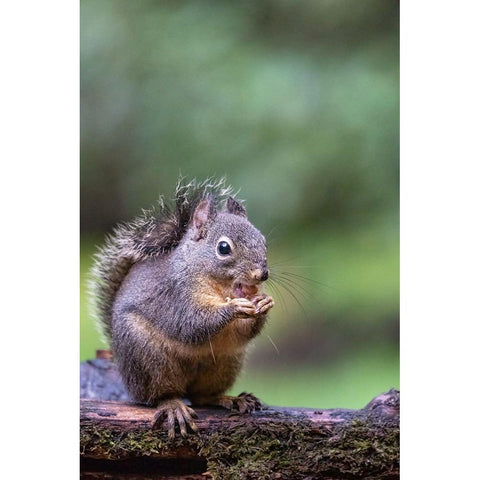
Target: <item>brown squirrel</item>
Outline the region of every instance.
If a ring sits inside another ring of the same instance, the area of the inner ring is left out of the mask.
[[[176,191],[174,208],[167,206],[161,197],[158,206],[129,223],[120,224],[95,256],[92,286],[97,315],[111,346],[115,360],[128,391],[135,400],[158,408],[152,428],[160,428],[166,419],[169,437],[174,438],[176,424],[184,437],[189,427],[196,432],[195,411],[181,400],[186,397],[194,405],[217,405],[243,413],[261,408],[261,402],[251,394],[242,393],[238,397],[226,396],[225,391],[232,386],[242,366],[248,343],[260,332],[266,321],[266,314],[274,305],[273,299],[262,292],[262,284],[269,276],[265,238],[248,220],[243,204],[234,198],[223,180],[185,183],[180,179]]]

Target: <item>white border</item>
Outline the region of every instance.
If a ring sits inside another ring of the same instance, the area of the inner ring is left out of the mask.
[[[79,328],[79,212],[79,3],[63,0],[52,2],[11,2],[1,8],[0,43],[2,52],[1,99],[2,138],[1,149],[2,169],[0,195],[1,214],[2,298],[1,400],[4,474],[7,478],[78,478],[78,434],[79,388],[78,384]]]
[[[473,329],[479,324],[478,300],[479,253],[480,245],[479,228],[478,123],[480,78],[478,63],[478,3],[471,1],[450,2],[440,1],[414,2],[405,0],[401,5],[401,401],[401,470],[403,478],[470,478],[475,471],[479,421],[473,409],[477,407],[478,351],[479,333]]]

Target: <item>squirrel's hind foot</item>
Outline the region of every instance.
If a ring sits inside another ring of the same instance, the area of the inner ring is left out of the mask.
[[[158,410],[154,418],[152,429],[162,429],[165,422],[168,435],[172,441],[175,437],[175,428],[177,424],[183,437],[187,436],[187,426],[194,432],[198,432],[198,428],[193,420],[197,415],[193,409],[184,404],[182,400],[178,399],[171,399],[161,402],[158,406]]]
[[[235,412],[237,411],[242,414],[251,412],[255,410],[262,410],[262,404],[260,400],[251,393],[242,392],[239,396],[228,396],[224,395],[219,398],[217,404],[222,407]]]

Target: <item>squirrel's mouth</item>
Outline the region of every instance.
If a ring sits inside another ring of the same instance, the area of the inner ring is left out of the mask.
[[[254,296],[258,293],[259,287],[258,285],[242,283],[243,282],[235,282],[233,285],[233,298],[250,298]]]

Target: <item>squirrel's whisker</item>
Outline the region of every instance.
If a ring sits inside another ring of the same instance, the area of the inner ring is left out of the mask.
[[[276,240],[275,237],[272,237],[273,232],[279,227],[278,223],[276,226],[275,224],[265,236],[269,245],[270,245],[274,244]]]
[[[309,290],[304,286],[300,284],[294,280],[288,277],[284,276],[280,274],[276,274],[275,276],[274,274],[274,279],[281,280],[292,287],[293,288],[300,294],[305,297],[305,299],[309,300],[314,297],[313,292]]]
[[[302,281],[328,288],[338,291],[342,291],[338,289],[337,288],[320,281],[291,272],[288,272],[284,271],[279,273],[290,276]]]
[[[275,285],[274,280],[270,279],[266,281],[266,283],[267,287],[272,289],[275,294],[275,296],[279,299],[282,306],[285,311],[288,312],[288,308],[284,298],[283,293],[277,285]]]
[[[273,346],[279,356],[280,356],[280,352],[278,348],[270,336],[270,335],[266,334],[268,335],[266,335],[269,340]]]
[[[211,355],[212,355],[213,363],[216,364],[216,359],[214,354],[213,347],[212,345],[210,336],[208,336],[209,343],[210,347]]]
[[[271,268],[275,268],[275,267],[280,265],[284,265],[290,262],[299,258],[300,257],[298,254],[297,256],[291,257],[287,259],[278,261],[270,264],[271,266]]]
[[[319,305],[322,305],[318,299],[313,291],[307,288],[291,278],[282,276],[281,274],[275,274],[275,278],[284,282],[304,297],[308,301],[312,300]],[[309,284],[308,287],[312,287]]]
[[[302,310],[306,316],[306,311],[303,305],[299,300],[298,298],[292,290],[293,286],[288,283],[282,279],[277,277],[274,281],[275,281],[279,284],[278,285],[285,289],[292,297],[296,302]]]

